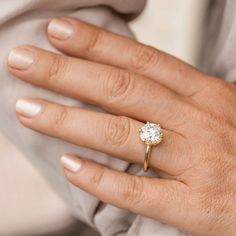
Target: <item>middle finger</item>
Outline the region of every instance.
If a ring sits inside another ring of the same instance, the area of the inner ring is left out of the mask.
[[[87,61],[66,56],[60,55],[43,50],[34,47],[26,46],[14,50],[10,53],[8,61],[10,71],[16,76],[21,79],[41,87],[78,99],[101,106],[104,109],[116,114],[129,116],[142,121],[160,122],[163,126],[173,130],[186,120],[189,113],[189,107],[182,97],[169,89],[152,80],[140,75],[135,74],[128,71],[110,66]]]

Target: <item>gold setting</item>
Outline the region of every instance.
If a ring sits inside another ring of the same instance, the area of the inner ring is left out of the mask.
[[[150,123],[148,120],[147,123],[141,128],[139,130],[140,137],[142,141],[143,141],[146,146],[145,154],[144,159],[144,163],[143,168],[145,172],[147,172],[149,168],[149,164],[151,151],[152,146],[155,146],[162,142],[163,138],[163,131],[160,125],[161,124]],[[150,141],[146,141],[141,138],[141,134],[142,130],[146,125],[154,125],[159,128],[159,132],[160,132],[158,136],[157,140],[153,141],[155,142],[148,140]]]

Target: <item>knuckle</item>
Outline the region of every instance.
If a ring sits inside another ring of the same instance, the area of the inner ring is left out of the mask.
[[[218,98],[219,97],[223,95],[221,94],[228,94],[230,92],[230,88],[229,84],[225,81],[221,79],[214,77],[207,77],[209,78],[209,82],[208,80],[205,87],[203,90],[204,94],[207,94],[213,96],[214,98]]]
[[[66,67],[67,65],[66,60],[64,56],[57,55],[53,55],[52,57],[52,61],[50,65],[50,67],[48,73],[48,78],[49,82],[52,81],[54,82],[59,80],[63,78],[63,76],[65,73],[67,68]]]
[[[211,131],[212,134],[216,134],[214,133],[217,132],[221,130],[222,123],[223,124],[225,124],[225,121],[221,118],[217,116],[213,113],[212,112],[209,108],[201,109],[198,108],[194,110],[196,111],[194,115],[195,115],[195,120],[199,123],[197,124],[201,124],[201,127],[205,129],[203,130]]]
[[[123,190],[121,190],[121,197],[127,205],[131,205],[130,204],[134,205],[138,204],[143,201],[144,190],[144,186],[143,179],[137,176],[132,176],[129,178],[125,178],[124,180],[125,184],[123,183],[121,184],[123,185],[119,188]]]
[[[214,82],[212,82],[215,90],[216,88],[218,93],[218,91],[222,91],[222,88],[227,88],[228,87],[228,83],[225,83],[227,82],[221,79],[217,78],[214,78],[213,76],[214,81],[213,79]]]
[[[56,113],[54,122],[54,126],[57,128],[59,126],[64,126],[67,119],[68,119],[69,113],[68,108],[64,107],[61,107]]]
[[[206,170],[207,176],[200,180],[202,184],[198,187],[193,189],[194,191],[194,195],[193,199],[197,202],[194,202],[195,205],[202,213],[207,215],[207,219],[213,222],[219,218],[224,215],[225,211],[228,207],[233,207],[229,204],[231,201],[231,199],[235,198],[236,193],[233,187],[233,182],[231,178],[232,177],[232,173],[236,169],[233,167],[231,162],[226,163],[226,161],[218,160],[212,161],[208,160],[208,162],[203,166],[206,166]]]
[[[132,58],[131,61],[132,65],[135,69],[139,71],[144,72],[149,68],[151,68],[154,64],[157,65],[160,59],[160,53],[159,53],[153,48],[148,46],[142,45],[141,45],[137,47],[137,50],[134,50],[134,52],[131,58]]]
[[[90,180],[91,185],[95,187],[96,188],[100,186],[103,180],[103,179],[105,172],[105,168],[101,166],[100,166],[98,167],[97,167],[92,176]]]
[[[213,88],[213,90],[218,98],[224,96],[224,100],[221,101],[222,104],[225,104],[222,102],[227,101],[230,105],[231,101],[235,101],[236,94],[235,91],[235,85],[224,80],[220,79],[215,79],[215,88]]]
[[[133,82],[134,82],[132,73],[128,71],[119,70],[115,69],[111,69],[108,73],[105,80],[104,81],[104,93],[107,98],[108,103],[121,100],[125,98],[129,93],[129,91],[131,91],[133,86]]]
[[[213,187],[215,186],[211,187],[199,196],[197,198],[197,202],[195,206],[196,208],[200,210],[200,214],[205,216],[204,217],[204,218],[208,225],[216,225],[219,220],[225,217],[225,215],[224,217],[225,211],[228,207],[228,201],[230,198],[229,194],[222,193],[222,188],[219,193],[218,187]]]
[[[130,135],[130,119],[126,117],[121,116],[121,117],[112,116],[108,122],[107,121],[107,126],[105,130],[106,130],[105,135],[105,141],[115,148],[124,145],[127,141]]]
[[[103,34],[104,32],[103,31],[97,28],[93,28],[95,29],[92,31],[91,37],[89,37],[88,43],[86,49],[85,47],[86,51],[95,51],[97,47],[97,46],[101,40],[102,36],[103,38]]]
[[[224,94],[227,89],[228,91],[226,84],[227,83],[223,83],[225,82],[219,79],[215,79],[215,81],[209,85],[211,86],[208,87],[208,91],[206,91],[210,94],[212,95],[210,96],[218,97],[223,95],[221,94]]]

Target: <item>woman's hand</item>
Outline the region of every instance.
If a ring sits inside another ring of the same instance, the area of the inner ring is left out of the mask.
[[[132,163],[143,164],[145,146],[139,138],[138,131],[146,121],[162,124],[164,132],[164,141],[152,149],[150,162],[150,166],[160,174],[161,179],[128,175],[87,160],[83,160],[71,155],[65,155],[62,159],[65,169],[65,173],[69,181],[80,188],[93,194],[103,201],[175,226],[194,235],[230,235],[236,235],[236,86],[204,74],[185,64],[176,58],[127,38],[113,34],[73,19],[62,18],[51,21],[48,30],[50,42],[58,49],[71,56],[63,56],[30,46],[24,46],[13,50],[9,56],[9,69],[12,74],[25,81],[52,91],[99,106],[112,114],[101,113],[65,106],[34,98],[17,101],[17,116],[23,125],[39,132],[79,145],[105,152]]]

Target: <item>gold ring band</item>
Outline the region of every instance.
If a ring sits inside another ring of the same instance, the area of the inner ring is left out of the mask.
[[[149,168],[149,162],[151,150],[152,145],[151,147],[151,145],[147,145],[146,148],[144,160],[144,164],[143,168],[145,172],[147,172]]]
[[[150,158],[151,150],[152,146],[154,146],[160,143],[163,139],[163,131],[160,125],[158,124],[151,123],[147,122],[143,127],[139,129],[139,134],[142,141],[146,144],[146,148],[145,152],[143,168],[145,172],[148,171],[149,167]]]

